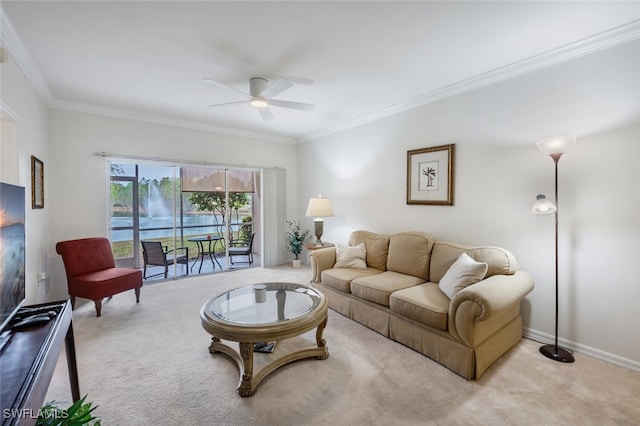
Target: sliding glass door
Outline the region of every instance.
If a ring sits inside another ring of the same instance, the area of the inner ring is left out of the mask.
[[[138,267],[136,259],[138,252],[139,239],[137,231],[139,227],[138,211],[139,207],[137,176],[137,166],[132,164],[112,164],[110,166],[110,207],[109,226],[112,248],[117,266],[124,267]]]
[[[243,267],[260,265],[260,258],[252,256],[259,251],[259,238],[253,237],[260,227],[253,221],[260,207],[256,196],[260,181],[260,172],[256,170],[203,167],[185,167],[142,164],[113,161],[110,165],[111,196],[110,235],[115,256],[119,265],[144,269],[146,278],[156,277],[166,278],[195,273],[207,273]],[[152,260],[149,254],[151,245],[162,247],[168,266],[163,266],[164,260]],[[248,253],[230,258],[228,247],[251,245]]]

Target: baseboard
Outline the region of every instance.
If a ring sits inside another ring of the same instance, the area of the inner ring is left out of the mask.
[[[592,357],[603,361],[635,371],[640,372],[640,362],[621,357],[607,352],[560,338],[558,340],[558,345],[563,347]],[[553,343],[555,339],[554,336],[533,329],[523,328],[523,337],[543,343]]]

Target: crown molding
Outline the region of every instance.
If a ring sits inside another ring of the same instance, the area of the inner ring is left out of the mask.
[[[9,56],[8,60],[13,59],[26,77],[30,82],[46,105],[50,106],[54,99],[50,90],[43,77],[26,47],[17,33],[13,25],[7,16],[1,4],[0,5],[0,34],[3,46],[9,52]]]
[[[47,107],[57,109],[96,114],[119,118],[128,119],[172,126],[219,133],[228,135],[262,140],[281,143],[295,144],[296,142],[294,138],[221,126],[217,125],[201,123],[127,110],[58,100],[53,95],[40,71],[28,50],[22,41],[0,3],[0,27],[3,47],[5,47],[13,59],[39,95]]]
[[[179,119],[155,114],[151,114],[117,108],[112,108],[87,104],[55,100],[47,106],[51,107],[49,108],[62,110],[106,116],[115,118],[126,119],[170,126],[217,133],[228,135],[280,143],[295,144],[296,140],[292,138],[284,136],[251,131],[211,124]]]
[[[178,119],[120,109],[56,100],[30,54],[0,4],[0,27],[3,46],[7,50],[48,107],[79,112],[83,112],[168,125],[275,142],[286,143],[309,142],[408,110],[508,79],[555,65],[640,38],[640,20],[636,20],[569,44],[489,71],[412,98],[386,108],[351,119],[325,129],[296,138],[288,137]]]
[[[9,119],[19,123],[20,119],[19,115],[8,106],[5,102],[0,99],[0,118],[5,119]]]
[[[640,19],[628,23],[563,46],[492,70],[409,99],[397,104],[344,122],[326,129],[300,137],[298,142],[309,142],[408,110],[443,99],[538,70],[549,67],[611,47],[635,40],[640,38]]]

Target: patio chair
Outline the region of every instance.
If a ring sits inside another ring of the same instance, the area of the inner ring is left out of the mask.
[[[236,239],[231,241],[228,251],[229,255],[229,259],[232,265],[238,263],[249,263],[251,266],[253,262],[253,241],[255,236],[254,232],[249,239]],[[240,256],[247,256],[247,262],[236,262],[234,263],[233,258]]]
[[[167,246],[163,246],[161,242],[157,241],[141,241],[143,252],[144,267],[143,274],[143,278],[145,279],[161,275],[166,279],[168,275],[169,266],[175,263],[185,265],[186,275],[189,274],[188,264],[189,260],[188,247],[180,247],[173,250],[168,250]],[[164,271],[159,273],[147,276],[147,266],[160,266],[164,267]],[[181,251],[181,255],[177,253]]]

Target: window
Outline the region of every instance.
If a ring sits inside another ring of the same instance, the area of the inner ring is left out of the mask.
[[[171,277],[193,272],[203,273],[230,269],[226,247],[235,239],[248,238],[261,227],[254,221],[260,208],[258,192],[261,173],[257,170],[204,167],[182,167],[130,163],[114,160],[110,165],[110,237],[117,265],[141,268],[145,266],[140,240],[161,241],[168,251],[182,246],[189,248],[189,271],[184,271],[185,265],[171,265]],[[206,238],[208,243],[204,245],[196,237]],[[253,266],[261,264],[254,256]],[[254,252],[259,250],[259,245],[255,244]],[[243,263],[233,267],[249,266]]]

